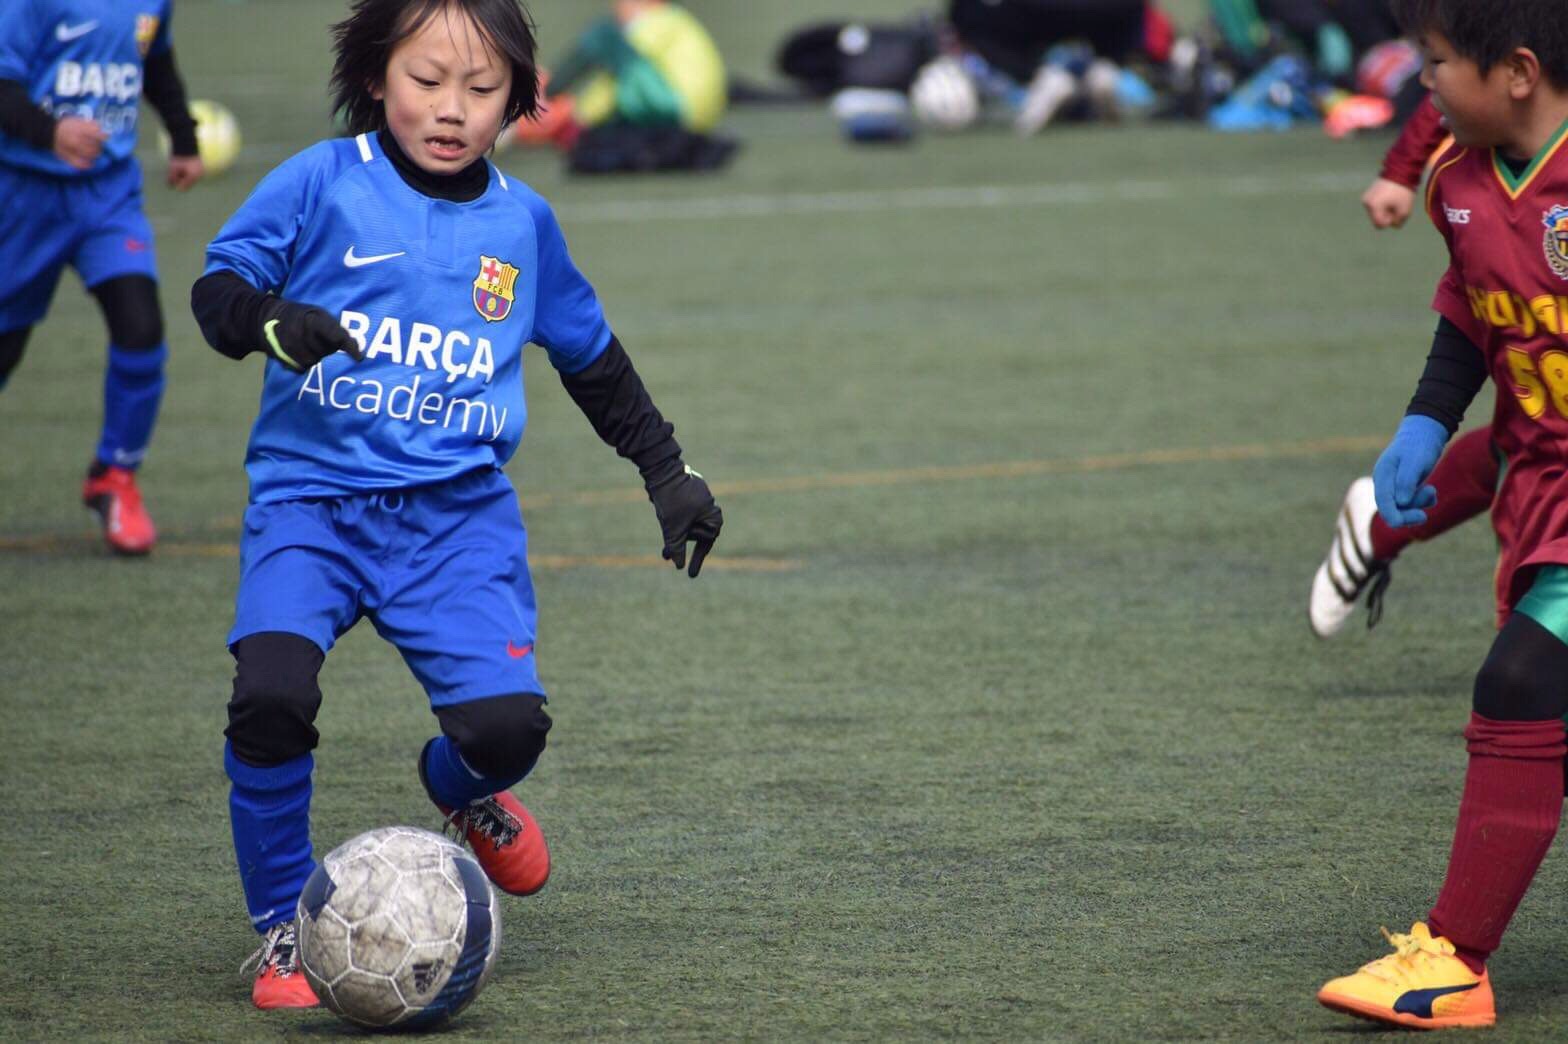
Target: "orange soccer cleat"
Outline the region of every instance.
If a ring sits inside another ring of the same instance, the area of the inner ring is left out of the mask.
[[[246,961],[241,971],[247,972],[254,966],[256,974],[252,989],[252,1000],[257,1009],[306,1008],[319,1006],[319,1000],[301,971],[297,949],[295,924],[291,921],[273,926],[265,935],[261,948]]]
[[[1494,996],[1487,972],[1475,973],[1455,955],[1455,948],[1446,938],[1432,936],[1426,924],[1417,921],[1408,934],[1385,933],[1395,952],[1370,962],[1351,975],[1332,980],[1321,988],[1316,999],[1328,1008],[1363,1019],[1412,1029],[1437,1029],[1493,1026],[1496,1020]]]
[[[84,505],[96,512],[100,517],[106,542],[115,553],[129,556],[146,555],[156,543],[156,530],[143,504],[134,473],[128,469],[109,466],[90,470],[83,486],[82,497]]]

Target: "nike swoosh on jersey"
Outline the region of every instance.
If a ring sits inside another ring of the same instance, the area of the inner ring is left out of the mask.
[[[520,659],[525,657],[531,653],[534,647],[533,643],[529,643],[520,647],[509,640],[507,643],[507,652],[510,657],[514,659]]]
[[[55,36],[59,42],[70,42],[91,32],[99,26],[99,22],[95,20],[75,26],[70,26],[62,22],[56,27]]]
[[[343,258],[344,265],[349,268],[358,268],[403,256],[407,251],[402,251],[378,255],[361,257],[355,255],[352,244],[346,252]]]

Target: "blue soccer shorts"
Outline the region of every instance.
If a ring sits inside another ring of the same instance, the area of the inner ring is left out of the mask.
[[[370,619],[380,635],[396,646],[436,707],[513,693],[544,693],[535,668],[536,604],[526,557],[526,536],[515,491],[499,469],[479,469],[443,484],[341,497],[252,504],[246,512],[241,543],[241,574],[234,627],[228,637],[229,646],[251,634],[279,631],[302,635],[326,652],[363,616]]]
[[[154,234],[143,210],[141,167],[133,158],[98,174],[72,178],[46,175],[0,165],[0,333],[32,325],[44,318],[65,265],[73,266],[88,289],[121,276],[143,275],[156,279]]]

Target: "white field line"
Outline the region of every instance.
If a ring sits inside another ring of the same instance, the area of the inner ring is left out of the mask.
[[[832,192],[740,195],[658,200],[612,200],[599,203],[566,203],[555,207],[562,220],[574,223],[629,223],[775,217],[937,209],[981,209],[1078,206],[1115,202],[1156,202],[1208,198],[1265,198],[1348,193],[1365,186],[1370,176],[1363,170],[1277,177],[1255,176],[1202,179],[1143,179],[1044,183],[1029,185],[983,185]]]

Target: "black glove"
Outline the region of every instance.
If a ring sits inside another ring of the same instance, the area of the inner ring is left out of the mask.
[[[698,576],[703,562],[719,536],[723,520],[722,513],[703,477],[688,466],[682,466],[666,477],[648,483],[646,487],[662,530],[664,541],[662,557],[673,562],[675,568],[680,569],[687,566],[687,541],[695,542],[687,574],[693,578]]]
[[[334,352],[342,351],[357,362],[363,357],[358,342],[324,309],[268,297],[262,309],[262,350],[293,372],[303,373]]]

